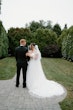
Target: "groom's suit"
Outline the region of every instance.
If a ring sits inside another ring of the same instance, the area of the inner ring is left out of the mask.
[[[19,85],[20,71],[22,67],[23,79],[23,87],[27,86],[26,85],[26,74],[27,68],[27,64],[28,58],[27,60],[26,53],[28,52],[28,48],[24,46],[18,46],[17,48],[16,46],[15,52],[15,56],[17,64],[17,72],[16,83],[16,87],[20,86]]]

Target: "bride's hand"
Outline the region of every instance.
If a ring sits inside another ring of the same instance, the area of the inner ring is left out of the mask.
[[[30,57],[34,57],[33,56],[31,52],[27,52],[26,55],[26,56]]]
[[[28,52],[27,51],[26,56],[30,56],[30,53]]]

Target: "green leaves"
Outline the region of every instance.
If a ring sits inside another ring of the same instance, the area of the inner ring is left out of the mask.
[[[64,36],[62,44],[62,53],[63,57],[69,60],[72,60],[73,62],[73,26],[69,28],[66,34],[64,34]]]
[[[0,22],[0,58],[5,57],[8,55],[8,39],[7,34],[3,26],[1,20]]]
[[[56,32],[58,38],[61,34],[61,28],[59,24],[55,24],[53,28],[53,31]]]
[[[8,31],[8,35],[7,33],[9,40],[9,48],[12,55],[14,55],[14,53],[15,47],[19,46],[19,43],[20,39],[24,38],[25,40],[26,38],[28,45],[30,43],[31,39],[31,33],[30,29],[26,28],[10,28]]]

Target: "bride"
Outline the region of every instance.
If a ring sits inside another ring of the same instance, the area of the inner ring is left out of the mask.
[[[29,60],[28,66],[26,80],[26,85],[30,93],[35,96],[38,97],[44,98],[49,97],[60,96],[64,94],[65,92],[64,88],[63,87],[63,86],[56,82],[51,80],[49,80],[46,78],[42,68],[41,61],[40,62],[41,58],[41,54],[37,45],[34,44],[36,43],[32,43],[30,46],[30,49],[26,55],[27,56],[31,57],[30,58],[30,62]]]

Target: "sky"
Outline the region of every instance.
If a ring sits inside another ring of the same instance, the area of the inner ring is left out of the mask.
[[[73,0],[2,0],[2,4],[1,9],[0,19],[1,19],[6,30],[7,30],[11,27],[25,27],[26,23],[28,24],[34,20],[35,21],[43,20],[46,21],[50,20],[52,21],[52,25],[57,24],[55,23],[59,23],[62,29],[66,23],[68,27],[72,26],[73,24]]]

